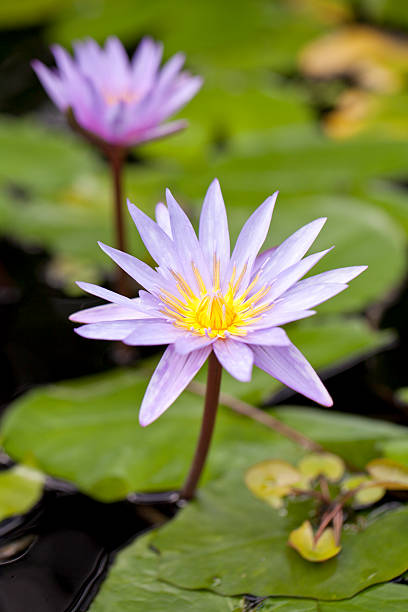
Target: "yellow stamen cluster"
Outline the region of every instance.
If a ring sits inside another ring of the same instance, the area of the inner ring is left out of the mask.
[[[107,91],[103,95],[104,99],[109,106],[112,106],[118,103],[123,102],[129,104],[137,102],[140,98],[140,94],[137,92],[126,91],[126,90],[118,93],[114,93]]]
[[[162,289],[161,299],[164,305],[163,313],[178,327],[202,336],[225,338],[231,335],[240,336],[246,336],[249,326],[259,320],[262,314],[271,308],[273,304],[265,303],[260,303],[270,290],[266,285],[248,297],[258,281],[257,276],[240,295],[238,294],[246,269],[246,265],[237,280],[235,266],[234,268],[226,292],[222,292],[220,285],[220,263],[214,256],[212,291],[208,290],[196,266],[192,262],[192,268],[200,291],[195,292],[180,274],[173,271],[171,275],[175,278],[179,295],[174,295]]]

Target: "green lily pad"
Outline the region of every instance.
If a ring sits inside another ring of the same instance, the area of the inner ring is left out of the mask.
[[[408,466],[408,441],[404,438],[386,441],[380,445],[381,454],[406,466]]]
[[[288,534],[303,522],[311,507],[309,502],[295,501],[289,504],[285,513],[279,513],[252,495],[243,484],[243,474],[236,473],[228,478],[221,479],[202,488],[196,500],[183,510],[156,534],[152,542],[160,553],[159,578],[186,589],[207,589],[228,596],[241,593],[249,593],[259,596],[273,595],[334,600],[351,597],[370,585],[386,581],[404,572],[408,566],[408,540],[400,536],[408,527],[408,508],[404,507],[381,514],[376,513],[369,515],[356,525],[343,530],[341,554],[325,563],[308,563],[287,545]]]
[[[239,599],[224,598],[205,591],[186,591],[157,580],[156,574],[157,560],[157,554],[149,547],[152,537],[152,533],[141,537],[119,554],[114,566],[90,608],[90,612],[136,612],[140,611],[159,612],[174,610],[178,612],[206,612],[210,610],[216,612],[232,612],[244,609],[239,604]]]
[[[193,455],[201,420],[203,399],[186,391],[165,414],[148,428],[142,428],[138,422],[138,411],[149,377],[141,372],[128,370],[114,372],[76,381],[59,383],[40,390],[35,390],[23,397],[6,413],[1,430],[2,444],[11,457],[29,458],[45,472],[72,482],[81,490],[103,501],[111,501],[123,498],[132,491],[154,491],[181,487]],[[214,477],[229,467],[230,457],[241,466],[246,457],[253,457],[252,463],[274,456],[281,443],[291,446],[294,460],[303,453],[267,428],[227,409],[220,409],[207,477]],[[180,446],[180,435],[184,437]]]
[[[333,528],[327,528],[322,532],[317,542],[314,541],[314,535],[312,526],[310,521],[304,521],[301,526],[291,532],[289,536],[288,542],[291,547],[299,553],[301,557],[310,562],[324,562],[338,555],[341,550],[341,546],[336,543]]]
[[[0,10],[0,23],[3,28],[8,27],[25,26],[42,22],[44,19],[48,19],[52,16],[63,10],[67,5],[72,4],[72,0],[20,0],[18,3],[6,1],[1,3]]]
[[[186,475],[194,450],[202,416],[202,398],[191,392],[185,392],[165,414],[148,428],[141,428],[138,422],[138,411],[150,374],[139,370],[118,370],[87,378],[59,383],[31,391],[11,404],[1,423],[1,442],[9,455],[16,460],[23,461],[28,458],[45,473],[68,480],[73,483],[82,491],[104,501],[115,501],[134,491],[153,491],[178,488]],[[352,462],[364,464],[378,456],[377,443],[408,436],[406,428],[379,421],[329,411],[297,407],[285,407],[271,412],[288,424],[315,439],[329,451],[345,456]],[[207,480],[241,466],[246,468],[258,462],[269,459],[283,459],[295,464],[305,452],[266,427],[221,407],[218,415],[215,435],[206,474]],[[279,454],[284,446],[285,457]],[[180,434],[184,442],[180,446]]]
[[[41,499],[45,479],[43,474],[33,468],[22,465],[18,465],[6,470],[0,471],[0,521],[15,515],[24,514]]]
[[[253,4],[238,0],[235,5],[235,11],[231,12],[230,7],[211,0],[197,0],[193,5],[186,0],[180,0],[170,7],[165,0],[155,2],[154,6],[140,2],[136,4],[131,0],[118,0],[117,4],[103,3],[97,11],[90,10],[89,2],[84,2],[61,15],[61,19],[50,28],[49,38],[67,44],[72,40],[90,35],[101,41],[113,31],[126,41],[133,43],[136,37],[148,32],[164,41],[166,53],[173,53],[183,49],[192,64],[209,72],[210,67],[247,69],[251,67],[289,70],[295,67],[297,53],[303,44],[321,32],[324,26],[317,20],[306,15],[297,20],[290,8],[280,3],[269,3],[265,0]],[[183,28],[174,28],[169,25],[176,22],[183,23]],[[209,31],[209,37],[202,37],[203,27]],[[241,52],[245,45],[245,54]]]
[[[90,612],[146,612],[147,608],[150,612],[163,612],[176,610],[181,612],[243,612],[247,610],[244,599],[224,597],[205,591],[181,589],[158,579],[157,572],[159,556],[149,547],[154,534],[150,533],[138,539],[119,553],[108,575],[90,608]],[[396,584],[386,584],[369,588],[351,599],[336,602],[314,601],[309,599],[272,597],[263,601],[256,609],[263,612],[370,612],[377,608],[384,612],[405,612],[408,601],[408,590],[405,586]]]
[[[366,463],[379,455],[380,449],[387,444],[392,444],[394,440],[403,440],[405,428],[389,423],[349,414],[346,415],[332,410],[323,412],[318,409],[311,409],[305,410],[300,407],[289,407],[285,406],[272,411],[272,413],[285,423],[317,441],[326,449],[347,459],[348,463],[360,469],[365,468]]]
[[[315,601],[300,599],[296,599],[270,598],[266,600],[261,608],[262,612],[372,612],[377,609],[383,612],[405,612],[408,602],[408,590],[406,586],[398,584],[383,584],[385,585],[376,586],[369,588],[350,599],[335,602]],[[134,612],[138,612],[135,608]]]
[[[307,477],[311,478],[315,478],[319,476],[325,476],[330,480],[336,482],[343,476],[345,469],[344,461],[338,456],[330,453],[311,453],[304,456],[299,462],[298,467],[301,473]]]

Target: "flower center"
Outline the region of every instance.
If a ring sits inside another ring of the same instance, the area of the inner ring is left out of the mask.
[[[103,95],[105,102],[110,106],[116,105],[121,102],[128,104],[134,103],[140,100],[141,97],[139,92],[133,91],[135,92],[123,90],[125,91],[114,93],[107,91],[104,92]]]
[[[219,263],[214,259],[213,287],[212,291],[208,291],[200,274],[193,263],[192,267],[200,289],[198,296],[179,273],[172,272],[177,283],[178,295],[174,295],[162,289],[161,299],[164,305],[163,312],[175,326],[186,330],[196,335],[225,338],[231,335],[240,336],[246,336],[249,326],[259,320],[264,312],[268,311],[274,305],[263,301],[269,291],[269,287],[263,287],[248,297],[258,280],[257,276],[240,296],[238,292],[245,273],[245,268],[236,282],[235,279],[236,273],[234,269],[225,294],[220,288],[219,279]]]

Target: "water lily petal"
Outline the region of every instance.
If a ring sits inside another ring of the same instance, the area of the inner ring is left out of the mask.
[[[131,299],[112,291],[91,283],[83,282],[78,281],[76,284],[84,291],[113,303],[124,305],[133,309],[134,303]]]
[[[188,281],[189,285],[199,291],[200,287],[193,269],[193,264],[201,275],[205,285],[209,289],[211,286],[208,267],[203,255],[197,236],[191,223],[187,216],[168,189],[166,191],[166,198],[169,212],[172,231],[179,257],[182,262],[185,279]]]
[[[133,308],[114,303],[93,307],[76,312],[70,315],[69,318],[72,321],[82,323],[87,323],[106,322],[118,320],[144,319],[153,317],[151,313],[144,311],[140,304],[140,300],[137,298],[131,301],[135,302]]]
[[[130,125],[128,130],[124,130],[123,137],[124,144],[131,144],[136,138],[138,143],[148,142],[160,139],[171,134],[176,133],[186,128],[188,124],[185,120],[179,120],[170,122],[152,127],[141,129],[138,126],[136,129],[132,129]]]
[[[156,222],[161,228],[171,239],[173,238],[172,233],[171,227],[170,218],[167,206],[164,203],[160,202],[156,205],[155,212]]]
[[[310,364],[297,348],[292,343],[291,345],[278,347],[268,346],[253,346],[254,360],[255,365],[262,369],[287,386],[318,403],[327,406],[331,406],[333,402],[322,382]]]
[[[159,43],[155,43],[150,37],[144,37],[135,52],[132,59],[132,80],[134,90],[142,97],[148,92],[153,85],[160,65],[163,49],[163,45]]]
[[[312,308],[334,296],[348,288],[348,284],[329,284],[325,283],[319,284],[310,284],[302,285],[303,281],[301,281],[285,292],[282,297],[282,301],[288,310],[293,310],[305,308],[306,309]]]
[[[252,369],[254,358],[252,351],[246,344],[243,344],[229,338],[225,339],[219,339],[213,344],[214,351],[221,365],[235,378],[243,382],[247,382],[251,379]]]
[[[307,284],[311,285],[315,283],[334,283],[345,284],[349,282],[358,276],[368,268],[364,265],[362,266],[353,266],[335,269],[324,272],[310,277],[301,281],[304,286]]]
[[[274,278],[283,270],[298,262],[307,252],[315,240],[328,218],[319,218],[299,229],[278,246],[271,255],[269,259],[264,265],[265,274],[270,278]]]
[[[310,310],[301,310],[297,311],[291,310],[286,311],[284,301],[274,306],[271,311],[266,313],[262,318],[251,326],[252,330],[264,329],[282,325],[295,321],[310,317],[317,313],[316,311]]]
[[[146,426],[154,421],[170,406],[186,387],[205,362],[211,351],[211,347],[206,347],[192,352],[186,355],[182,355],[176,352],[172,344],[166,350],[155,371],[150,381],[145,394],[140,411],[139,418],[141,426]]]
[[[236,338],[236,341],[251,344],[269,346],[285,346],[291,343],[285,331],[279,327],[271,327],[273,328],[268,328],[250,331],[244,336]]]
[[[102,322],[92,323],[84,325],[74,330],[77,334],[85,338],[93,339],[114,340],[122,340],[131,333],[134,328],[134,324],[138,322],[134,320],[118,320],[120,321]]]
[[[216,338],[210,338],[207,336],[199,336],[190,334],[186,334],[176,340],[174,344],[175,350],[179,353],[184,355],[194,350],[208,346],[212,345],[216,340]]]
[[[324,256],[332,249],[327,249],[323,251],[309,256],[287,268],[283,271],[275,278],[271,278],[267,269],[265,268],[259,273],[259,280],[256,287],[254,289],[255,292],[258,286],[262,286],[271,283],[271,288],[267,296],[268,300],[274,301],[279,297],[301,278]]]
[[[161,277],[151,268],[147,264],[128,254],[119,250],[104,244],[102,242],[98,242],[101,249],[111,257],[118,265],[141,285],[153,293],[159,288],[163,281]]]
[[[242,290],[247,287],[255,259],[267,235],[278,192],[276,192],[265,200],[249,218],[243,227],[238,237],[235,247],[231,256],[231,260],[224,280],[224,287],[228,284],[234,269],[236,270],[235,278],[237,279],[246,267],[241,284]]]
[[[68,102],[65,89],[63,83],[58,75],[46,67],[43,63],[35,59],[31,65],[41,83],[49,96],[60,110],[64,111],[68,106]]]
[[[134,327],[132,331],[124,340],[125,344],[133,346],[154,345],[162,345],[172,343],[183,333],[172,324],[159,319],[146,319],[148,320],[135,321]]]
[[[159,225],[128,200],[128,205],[129,211],[141,237],[147,249],[155,261],[162,267],[177,270],[180,266],[174,242],[164,231]]]
[[[228,223],[226,211],[220,185],[218,180],[214,179],[209,188],[205,196],[200,218],[199,235],[199,240],[204,256],[209,262],[213,261],[214,255],[219,262],[220,268],[220,278],[222,279],[229,262],[230,254],[230,247]]]

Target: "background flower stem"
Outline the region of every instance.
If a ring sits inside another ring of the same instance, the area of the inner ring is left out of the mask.
[[[188,475],[180,494],[181,499],[189,500],[193,498],[205,463],[209,448],[215,423],[216,416],[219,400],[222,368],[214,352],[211,352],[209,359],[204,411],[199,439],[192,464]]]
[[[125,152],[122,148],[112,147],[108,153],[112,177],[113,191],[114,214],[115,238],[116,248],[122,251],[126,251],[126,236],[123,213],[123,173],[125,156]],[[118,266],[117,275],[115,282],[115,290],[124,295],[128,295],[129,291],[126,273]]]

